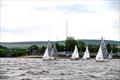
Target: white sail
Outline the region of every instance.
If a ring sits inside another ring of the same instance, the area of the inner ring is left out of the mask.
[[[44,60],[49,60],[49,58],[48,47],[47,47],[45,52],[42,58]]]
[[[57,57],[58,56],[58,52],[55,44],[53,46],[54,53],[54,57]]]
[[[108,57],[108,53],[105,42],[103,39],[103,37],[101,37],[101,45],[103,56],[104,59],[107,59]]]
[[[48,41],[47,47],[44,54],[42,58],[44,60],[49,60],[50,58],[50,56],[52,48],[52,43],[51,45],[50,41]]]
[[[50,54],[50,59],[52,59],[50,60],[55,59],[54,56],[55,53],[53,47],[52,50]]]
[[[48,47],[48,51],[49,57],[51,54],[52,49],[52,45],[49,40],[47,46]]]
[[[104,59],[103,56],[101,45],[100,46],[100,47],[95,59],[98,60],[103,60]]]
[[[55,45],[56,44],[54,44],[51,51],[50,55],[50,59],[55,59],[56,58],[58,54],[57,49]]]
[[[88,51],[88,46],[86,46],[86,50],[84,54],[82,59],[86,59],[90,58],[89,49]]]
[[[79,59],[79,55],[78,50],[76,45],[73,53],[71,57],[71,59],[76,60],[74,59]]]
[[[108,54],[107,49],[105,43],[103,39],[103,36],[101,39],[101,42],[99,50],[96,57],[96,60],[100,60],[107,59],[108,58]]]

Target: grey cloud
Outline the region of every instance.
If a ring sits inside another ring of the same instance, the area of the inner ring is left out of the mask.
[[[86,5],[84,4],[85,5],[81,4],[65,5],[61,5],[46,7],[40,7],[33,9],[36,10],[47,10],[50,11],[48,10],[53,11],[59,11],[65,13],[66,12],[73,13],[71,12],[80,13],[92,13],[90,12],[94,13],[92,12],[97,12],[105,10],[113,10],[111,9],[119,10],[120,8],[120,0],[104,0],[103,2],[106,4],[99,6],[101,5],[96,6],[92,5]]]
[[[75,4],[73,5],[61,5],[49,7],[41,7],[33,9],[35,10],[51,10],[55,11],[68,12],[82,13],[90,12],[94,12],[96,11],[90,8],[94,8],[93,7],[85,5]]]
[[[107,10],[108,9],[112,9],[118,11],[120,10],[120,0],[108,0],[110,1],[106,0],[105,1]]]
[[[0,27],[1,28],[1,32],[13,33],[17,33],[24,32],[24,31],[18,28],[13,28],[15,29],[12,28],[8,29],[7,27],[3,26]]]

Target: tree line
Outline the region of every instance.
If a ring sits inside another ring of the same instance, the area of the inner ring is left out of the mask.
[[[44,51],[45,53],[46,46],[42,46],[40,47],[36,45],[32,45],[27,48],[28,49],[14,48],[8,48],[1,45],[0,46],[0,57],[15,57],[29,55],[43,55]],[[66,41],[65,39],[65,44],[60,44],[57,42],[53,44],[55,44],[58,51],[59,52],[68,52],[72,53],[74,50],[75,44],[78,48],[78,51],[81,52],[85,52],[86,46],[88,46],[89,52],[92,53],[97,53],[99,48],[99,45],[95,45],[87,44],[80,40],[75,40],[74,37],[67,37]],[[118,49],[116,44],[112,44],[108,43],[106,46],[109,53],[110,53],[112,49],[113,53],[120,52],[120,51],[119,47]]]

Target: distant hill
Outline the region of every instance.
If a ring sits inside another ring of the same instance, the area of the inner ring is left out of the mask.
[[[101,40],[85,40],[83,39],[82,41],[88,44],[94,44],[99,45],[101,42]],[[107,44],[110,43],[111,44],[115,44],[119,46],[120,46],[120,41],[107,40],[105,40],[106,45]]]
[[[26,48],[32,45],[43,46],[43,45],[46,46],[47,45],[47,41],[32,41],[28,42],[0,42],[0,45],[4,46],[8,48]],[[81,39],[81,41],[85,42],[87,44],[92,44],[99,45],[101,41],[99,40],[89,40]],[[105,41],[106,44],[110,43],[111,44],[115,44],[119,46],[120,46],[120,41],[116,41],[106,40]],[[64,45],[64,41],[57,41],[58,43]],[[56,41],[51,41],[51,43],[54,43]]]

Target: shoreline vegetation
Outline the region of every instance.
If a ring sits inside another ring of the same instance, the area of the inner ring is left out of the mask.
[[[53,45],[51,46],[55,45],[59,54],[58,53],[58,57],[63,58],[70,58],[71,55],[74,50],[75,45],[77,46],[79,55],[81,56],[79,57],[82,57],[85,51],[87,45],[88,47],[88,49],[90,53],[90,57],[92,58],[96,58],[95,57],[98,51],[100,44],[100,39],[99,41],[95,41],[95,40],[91,42],[90,40],[86,42],[83,41],[85,40],[75,40],[74,37],[68,37],[65,41],[61,42],[57,41],[50,41]],[[20,48],[14,47],[16,45],[20,45],[21,44],[19,43],[11,43],[14,45],[12,45],[13,47],[9,48],[11,47],[5,45],[1,43],[0,44],[0,57],[22,57],[28,55],[26,56],[31,56],[31,57],[35,56],[37,57],[36,58],[40,56],[44,56],[43,55],[47,47],[46,44],[47,46],[47,41],[46,43],[44,42],[43,41],[44,45],[40,44],[42,45],[38,45],[38,43],[36,43],[32,44],[27,47],[21,47],[21,48],[18,46]],[[115,58],[120,57],[120,44],[117,43],[119,42],[105,42],[106,44],[107,50],[109,54],[112,50],[113,54],[113,58]],[[23,46],[24,44],[24,46],[28,44],[27,42],[23,44],[21,43]],[[91,43],[94,42],[94,44]],[[37,54],[39,56],[36,56]]]

